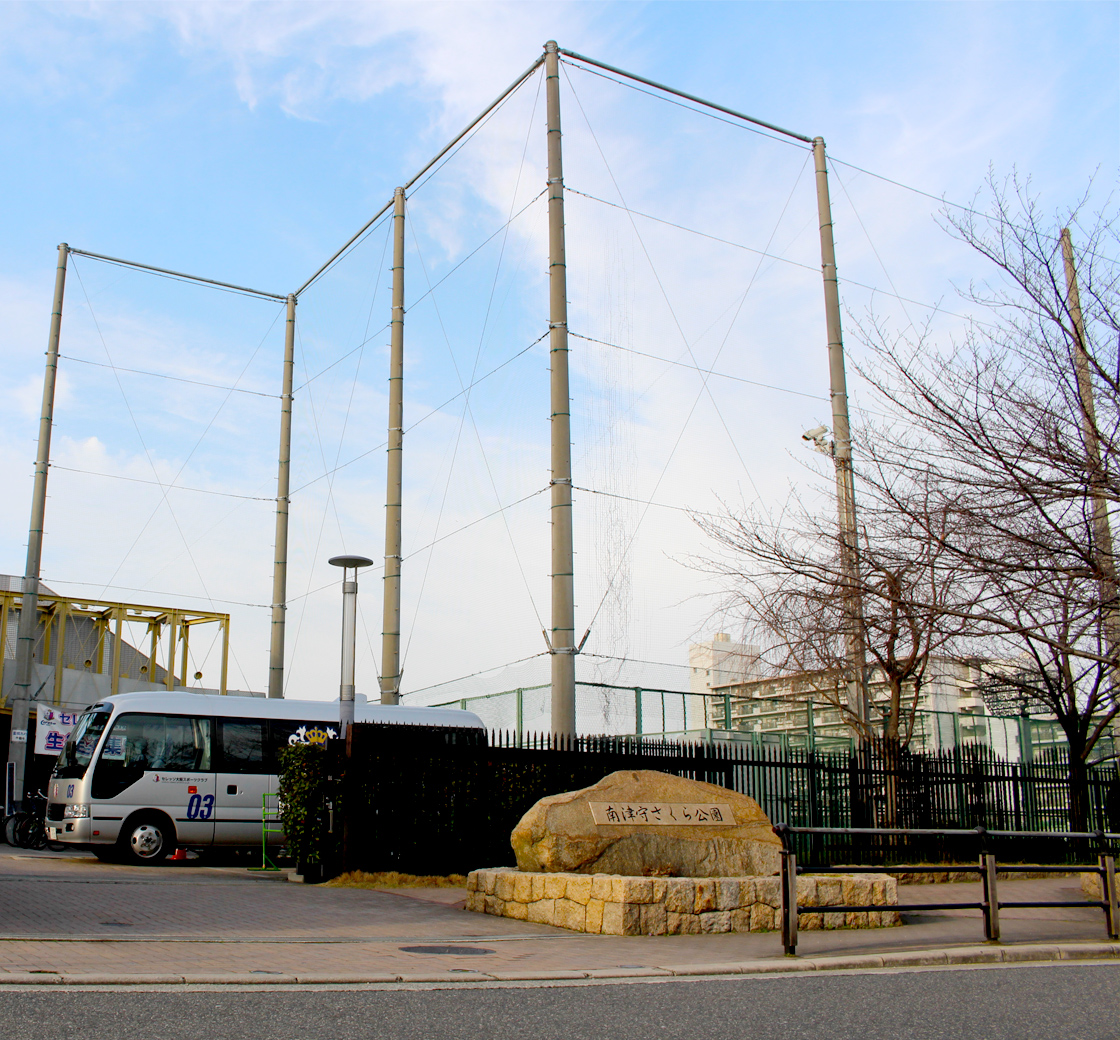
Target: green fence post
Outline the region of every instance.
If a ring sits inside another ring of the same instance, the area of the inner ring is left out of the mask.
[[[815,725],[813,703],[810,698],[807,702],[807,747],[809,751],[815,751]]]
[[[642,727],[642,690],[639,686],[634,688],[635,700],[635,735],[641,737],[643,732]]]
[[[276,871],[280,869],[268,855],[267,842],[268,834],[283,834],[283,826],[269,826],[280,818],[279,794],[275,792],[271,792],[262,794],[262,863],[260,868],[248,868],[266,871]],[[269,807],[269,798],[277,799],[276,807]]]
[[[730,693],[724,693],[724,729],[729,731],[733,728],[731,714],[732,716],[731,697]]]
[[[523,733],[523,688],[517,688],[516,693],[516,720],[517,732],[519,736]]]

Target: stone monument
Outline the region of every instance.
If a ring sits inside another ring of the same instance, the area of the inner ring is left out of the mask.
[[[651,770],[614,772],[590,788],[543,798],[524,816],[512,832],[511,841],[520,871],[599,873],[635,876],[717,877],[776,874],[780,868],[780,844],[766,815],[755,800],[726,788]]]
[[[593,787],[543,798],[516,825],[510,839],[519,867],[472,871],[468,878],[467,910],[593,933],[628,935],[772,930],[781,924],[780,843],[757,802],[732,790],[655,771],[624,770],[609,775]],[[887,875],[826,876],[797,878],[798,906],[882,905],[883,911],[814,913],[801,910],[798,923],[802,929],[886,926],[901,923],[897,911],[897,882]]]

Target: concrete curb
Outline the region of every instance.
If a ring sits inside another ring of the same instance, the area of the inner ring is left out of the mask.
[[[297,974],[274,972],[163,974],[75,974],[48,972],[0,973],[0,986],[163,986],[186,985],[215,986],[388,985],[435,985],[603,982],[613,980],[692,978],[727,978],[731,976],[939,966],[1120,960],[1120,943],[1056,943],[1052,944],[980,945],[856,955],[780,958],[740,962],[577,970],[485,972],[467,969],[447,972],[409,973],[345,973]]]

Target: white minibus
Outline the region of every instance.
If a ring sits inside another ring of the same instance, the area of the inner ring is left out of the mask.
[[[278,791],[278,753],[282,747],[300,743],[321,743],[338,734],[339,703],[179,693],[137,692],[107,698],[83,712],[60,754],[49,781],[46,823],[49,840],[87,848],[100,858],[150,864],[160,862],[178,847],[249,846],[262,843],[262,796]],[[356,722],[482,729],[482,721],[472,713],[456,709],[359,703],[354,706]]]

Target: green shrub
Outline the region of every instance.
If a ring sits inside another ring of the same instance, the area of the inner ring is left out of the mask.
[[[311,744],[298,744],[281,749],[279,756],[281,817],[289,849],[299,865],[314,865],[323,869],[325,876],[332,876],[340,860],[342,832],[340,758],[338,745],[323,747]]]

